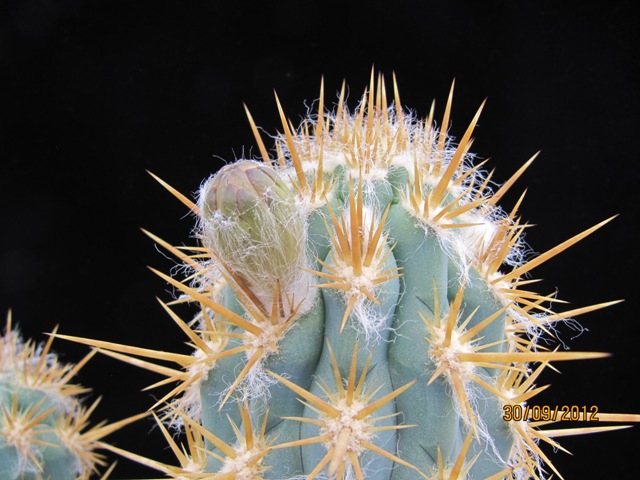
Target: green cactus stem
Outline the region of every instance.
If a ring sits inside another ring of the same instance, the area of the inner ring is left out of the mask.
[[[87,480],[98,473],[99,468],[106,465],[105,456],[97,451],[106,446],[101,441],[105,436],[148,414],[144,413],[118,422],[89,427],[89,416],[98,404],[99,399],[88,407],[83,406],[78,397],[90,390],[69,382],[95,353],[94,349],[77,364],[62,364],[51,350],[53,334],[44,345],[39,345],[30,340],[23,340],[19,332],[12,327],[11,313],[9,313],[4,336],[0,336],[0,478],[8,480]],[[115,463],[100,478],[106,480]]]

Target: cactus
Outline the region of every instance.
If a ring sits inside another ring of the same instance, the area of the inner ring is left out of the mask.
[[[154,241],[176,256],[192,273],[183,281],[155,271],[181,293],[179,301],[196,304],[198,312],[192,322],[184,321],[168,304],[160,303],[195,348],[192,356],[64,335],[57,336],[93,346],[108,355],[166,376],[158,385],[176,382],[176,386],[155,404],[156,421],[180,463],[173,466],[107,445],[110,450],[156,469],[175,479],[225,479],[356,478],[361,480],[545,478],[547,469],[562,477],[538,443],[559,446],[553,437],[619,428],[615,426],[549,429],[529,416],[511,421],[504,416],[507,407],[526,409],[542,389],[535,382],[552,363],[569,360],[588,360],[607,356],[603,353],[548,350],[540,340],[551,335],[554,324],[616,303],[612,301],[558,313],[550,310],[554,295],[531,291],[529,272],[606,224],[607,219],[531,260],[526,258],[522,232],[528,225],[518,217],[519,200],[512,210],[503,210],[498,202],[535,158],[534,156],[497,190],[469,150],[482,105],[458,142],[448,131],[453,87],[439,126],[432,111],[424,121],[403,110],[394,80],[393,101],[388,101],[383,76],[373,77],[355,112],[348,112],[342,88],[335,111],[325,112],[322,86],[317,115],[310,115],[294,130],[275,97],[283,126],[271,158],[247,110],[262,159],[241,159],[223,168],[203,184],[195,203],[155,177],[198,216],[197,246],[185,251],[147,232]],[[639,416],[603,413],[603,420],[635,422]],[[173,439],[170,428],[181,429],[187,439],[186,447]]]
[[[101,439],[125,425],[143,417],[146,413],[111,424],[101,424],[89,428],[89,416],[98,404],[100,398],[87,408],[81,404],[79,395],[86,393],[88,389],[69,382],[94,354],[94,349],[77,364],[62,364],[51,350],[53,336],[43,345],[39,345],[30,340],[24,341],[17,330],[12,328],[11,314],[9,314],[5,334],[0,339],[0,477],[4,480],[87,480],[106,464],[104,456],[96,451],[102,448]],[[104,474],[102,478],[106,480],[115,463]]]

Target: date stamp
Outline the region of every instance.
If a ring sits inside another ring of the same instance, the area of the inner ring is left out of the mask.
[[[503,405],[503,419],[506,421],[520,421],[524,420],[537,421],[563,421],[567,422],[584,421],[599,421],[598,412],[600,411],[596,405],[557,405],[553,406],[547,405],[519,405]]]

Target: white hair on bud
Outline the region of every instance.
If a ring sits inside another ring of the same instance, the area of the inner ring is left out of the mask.
[[[235,219],[226,217],[217,209],[208,219],[201,216],[199,230],[202,241],[226,266],[241,276],[251,290],[261,301],[265,308],[270,308],[273,302],[275,285],[279,283],[281,289],[283,303],[287,311],[293,311],[297,306],[299,316],[309,310],[315,301],[315,296],[310,290],[314,280],[311,274],[306,271],[311,264],[307,256],[307,220],[305,214],[266,188],[262,199],[256,199],[255,210],[259,216],[259,234],[247,229],[248,227]],[[261,202],[268,197],[268,212],[280,208],[290,211],[291,216],[260,214]],[[200,188],[199,205],[203,211],[206,194],[215,176],[211,176]],[[287,241],[283,241],[284,234]]]

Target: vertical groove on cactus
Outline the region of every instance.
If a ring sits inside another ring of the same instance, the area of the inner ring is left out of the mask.
[[[164,376],[154,387],[177,383],[156,405],[158,423],[179,463],[172,466],[113,447],[106,448],[176,479],[212,478],[245,480],[324,479],[328,478],[370,480],[546,478],[549,470],[562,479],[541,443],[561,448],[554,438],[622,428],[615,425],[548,428],[549,418],[508,418],[505,412],[516,407],[530,413],[537,394],[549,387],[536,384],[544,370],[559,361],[598,359],[607,353],[549,350],[541,340],[552,337],[554,324],[618,303],[611,301],[561,312],[552,311],[555,295],[532,291],[531,271],[607,224],[607,219],[534,258],[526,258],[523,231],[530,226],[520,217],[521,197],[509,211],[498,203],[536,157],[537,153],[494,192],[491,177],[471,152],[472,137],[484,104],[480,106],[458,142],[449,131],[453,85],[439,126],[433,108],[424,121],[403,109],[394,77],[392,99],[388,98],[383,76],[373,74],[355,112],[347,109],[344,84],[335,110],[326,112],[322,82],[317,112],[295,129],[275,97],[282,128],[271,157],[247,108],[247,115],[262,158],[237,160],[204,182],[194,202],[154,176],[197,216],[199,245],[188,250],[174,247],[153,234],[145,233],[186,265],[192,274],[183,281],[153,270],[198,308],[192,323],[161,304],[195,347],[192,356],[56,334],[97,348],[102,352]],[[640,415],[601,414],[602,421],[630,423],[640,421]],[[180,446],[164,423],[182,431],[187,443]]]

